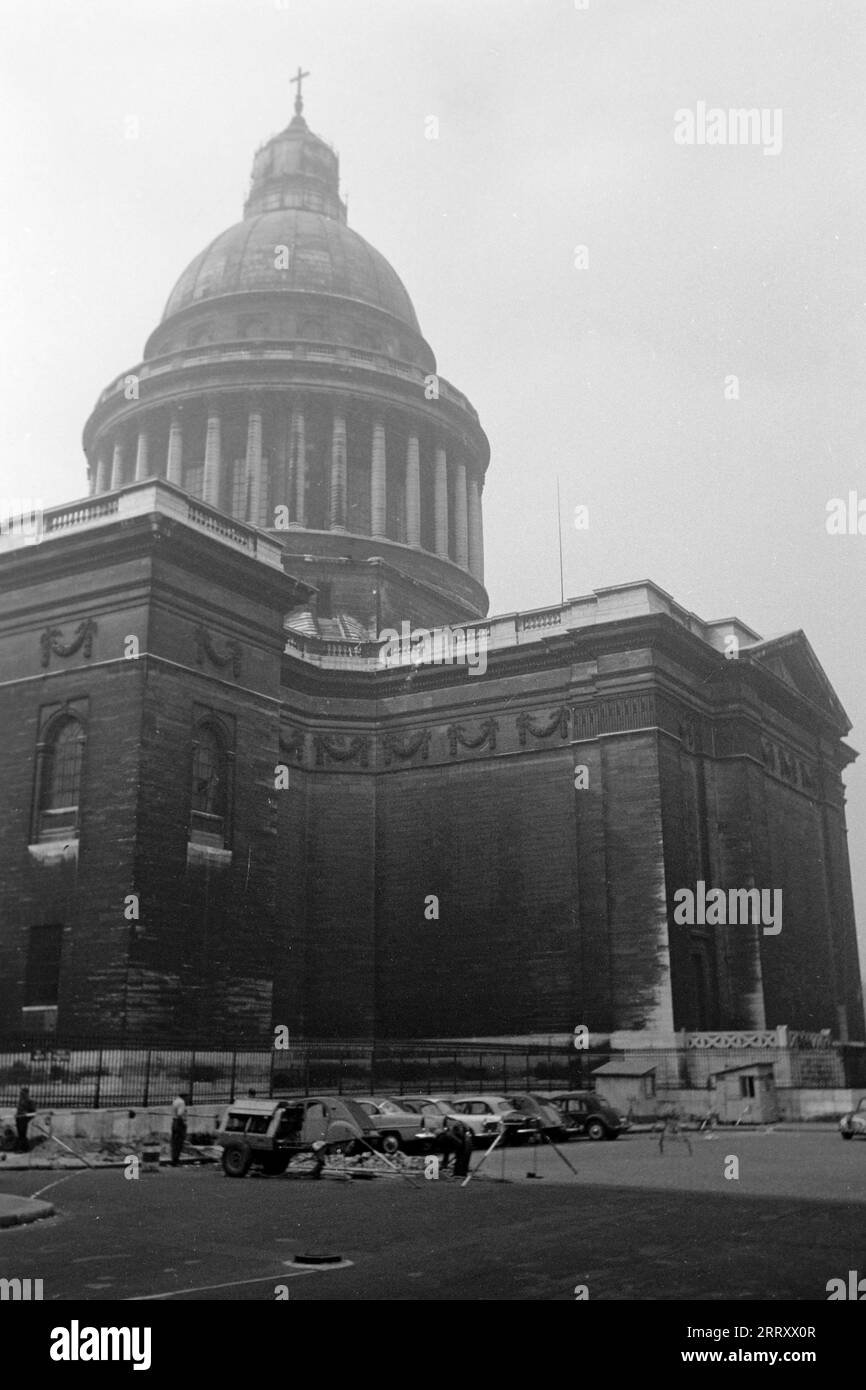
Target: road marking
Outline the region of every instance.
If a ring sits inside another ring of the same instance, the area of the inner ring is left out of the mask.
[[[118,1253],[114,1254],[103,1254],[85,1257],[78,1257],[71,1262],[76,1263],[103,1262],[108,1260],[125,1259],[130,1259],[135,1257],[129,1253]]]
[[[288,1278],[302,1277],[306,1275],[318,1274],[337,1269],[351,1267],[353,1261],[342,1261],[339,1265],[317,1266],[300,1269],[282,1270],[270,1275],[248,1279],[170,1291],[163,1293],[134,1297],[121,1301],[151,1301],[167,1299],[189,1294],[270,1282],[275,1284]]]
[[[54,1182],[51,1183],[40,1189],[32,1195],[31,1200],[39,1198],[42,1194],[80,1174],[89,1170],[85,1169],[79,1169]]]

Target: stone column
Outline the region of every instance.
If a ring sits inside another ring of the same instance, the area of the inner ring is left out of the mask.
[[[246,445],[246,467],[249,486],[249,518],[241,517],[241,521],[248,519],[255,526],[262,525],[264,481],[262,461],[262,414],[260,408],[254,407],[248,414],[247,440]]]
[[[346,528],[347,500],[347,441],[345,416],[336,413],[333,420],[331,453],[328,526],[331,531],[345,532]]]
[[[135,471],[134,480],[138,482],[143,481],[148,475],[148,462],[149,442],[147,429],[141,428],[138,433],[136,453]]]
[[[483,530],[481,498],[481,489],[479,481],[475,476],[470,476],[468,483],[469,568],[472,575],[479,583],[483,583],[484,572]]]
[[[384,424],[380,421],[375,421],[373,427],[371,462],[371,533],[373,537],[387,538],[386,448]]]
[[[306,461],[305,420],[303,412],[296,408],[292,413],[290,431],[290,451],[295,481],[295,519],[293,525],[302,528],[306,526]]]
[[[468,541],[468,521],[466,468],[464,462],[459,462],[454,472],[455,532],[455,561],[462,569],[467,569],[469,564]]]
[[[182,472],[183,464],[183,432],[180,411],[174,410],[171,416],[166,468],[166,480],[171,484],[181,487],[183,478]]]
[[[111,477],[111,470],[108,457],[103,446],[103,448],[98,456],[94,491],[96,494],[103,493],[109,489]]]
[[[420,461],[418,436],[410,434],[407,445],[405,490],[406,502],[406,540],[411,547],[420,548],[421,543],[420,482]]]
[[[117,440],[114,445],[112,460],[110,488],[114,490],[122,486],[124,482],[124,447],[121,441]]]
[[[437,448],[435,455],[434,489],[435,533],[434,545],[436,554],[444,559],[449,557],[448,541],[449,537],[447,456],[444,448]]]
[[[217,508],[220,502],[221,466],[221,423],[219,414],[215,410],[208,413],[202,494],[204,502]]]

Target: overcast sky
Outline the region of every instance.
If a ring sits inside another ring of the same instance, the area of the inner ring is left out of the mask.
[[[3,48],[0,485],[4,494],[62,501],[85,492],[81,429],[103,385],[137,360],[181,269],[221,230],[240,218],[254,148],[290,120],[296,65],[310,69],[304,111],[312,128],[338,148],[351,225],[389,258],[407,286],[442,373],[474,401],[493,446],[485,499],[487,581],[494,613],[559,601],[554,482],[561,478],[566,595],[648,576],[705,619],[737,615],[765,636],[803,628],[854,723],[850,742],[866,747],[866,593],[862,582],[866,536],[826,534],[827,501],[860,489],[864,498],[864,175],[866,5],[860,0],[608,0],[451,0],[1,0]],[[675,111],[709,107],[781,111],[781,147],[675,143]],[[866,765],[849,769],[849,835],[862,936],[866,939]],[[575,506],[589,507],[589,530],[574,530]],[[424,138],[429,115],[439,119],[439,139]],[[587,268],[576,267],[575,247],[586,246]]]

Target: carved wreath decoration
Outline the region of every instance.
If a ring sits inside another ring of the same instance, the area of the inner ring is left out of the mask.
[[[360,767],[367,767],[369,763],[369,740],[367,736],[359,735],[347,741],[343,735],[332,736],[324,734],[318,734],[313,736],[316,753],[316,766],[323,766],[326,756],[334,762],[344,763],[358,760]]]
[[[496,737],[499,726],[498,721],[492,717],[481,723],[479,734],[474,738],[467,736],[461,725],[453,725],[448,728],[447,733],[451,758],[457,755],[458,745],[470,750],[478,750],[489,744],[490,752],[496,751]]]
[[[551,737],[558,729],[560,737],[564,739],[568,737],[570,718],[570,710],[565,705],[553,712],[545,726],[539,727],[534,723],[532,715],[525,712],[517,716],[516,723],[520,746],[526,746],[528,733],[539,739]]]
[[[203,665],[205,656],[219,669],[223,669],[231,663],[232,675],[237,679],[241,675],[242,653],[240,643],[233,639],[229,639],[226,643],[224,653],[219,653],[210,634],[204,626],[199,626],[195,631],[196,651],[196,658],[199,665]]]
[[[48,667],[52,653],[62,658],[66,658],[76,654],[80,648],[85,659],[89,659],[92,652],[93,639],[97,630],[97,623],[93,618],[87,618],[78,625],[75,631],[75,637],[68,643],[64,645],[61,641],[63,634],[62,628],[54,626],[49,627],[41,634],[40,641],[42,651],[41,666]]]
[[[408,737],[402,744],[394,734],[386,734],[383,739],[384,763],[389,766],[395,757],[404,760],[411,759],[420,752],[423,761],[428,758],[431,735],[431,730],[421,730],[416,735]]]

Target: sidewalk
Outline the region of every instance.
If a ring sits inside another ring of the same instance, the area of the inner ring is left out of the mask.
[[[39,1200],[0,1193],[0,1229],[15,1226],[27,1224],[56,1214],[54,1206],[50,1203]]]
[[[158,1140],[124,1145],[114,1141],[99,1147],[91,1147],[87,1139],[68,1142],[53,1135],[32,1143],[30,1150],[24,1154],[11,1150],[0,1151],[0,1181],[6,1172],[64,1169],[113,1169],[125,1167],[131,1157],[137,1158],[145,1171],[170,1163],[170,1146]],[[215,1162],[221,1155],[221,1151],[211,1146],[195,1146],[187,1143],[180,1158],[182,1165]],[[158,1162],[149,1162],[144,1158],[146,1153],[159,1154]]]

